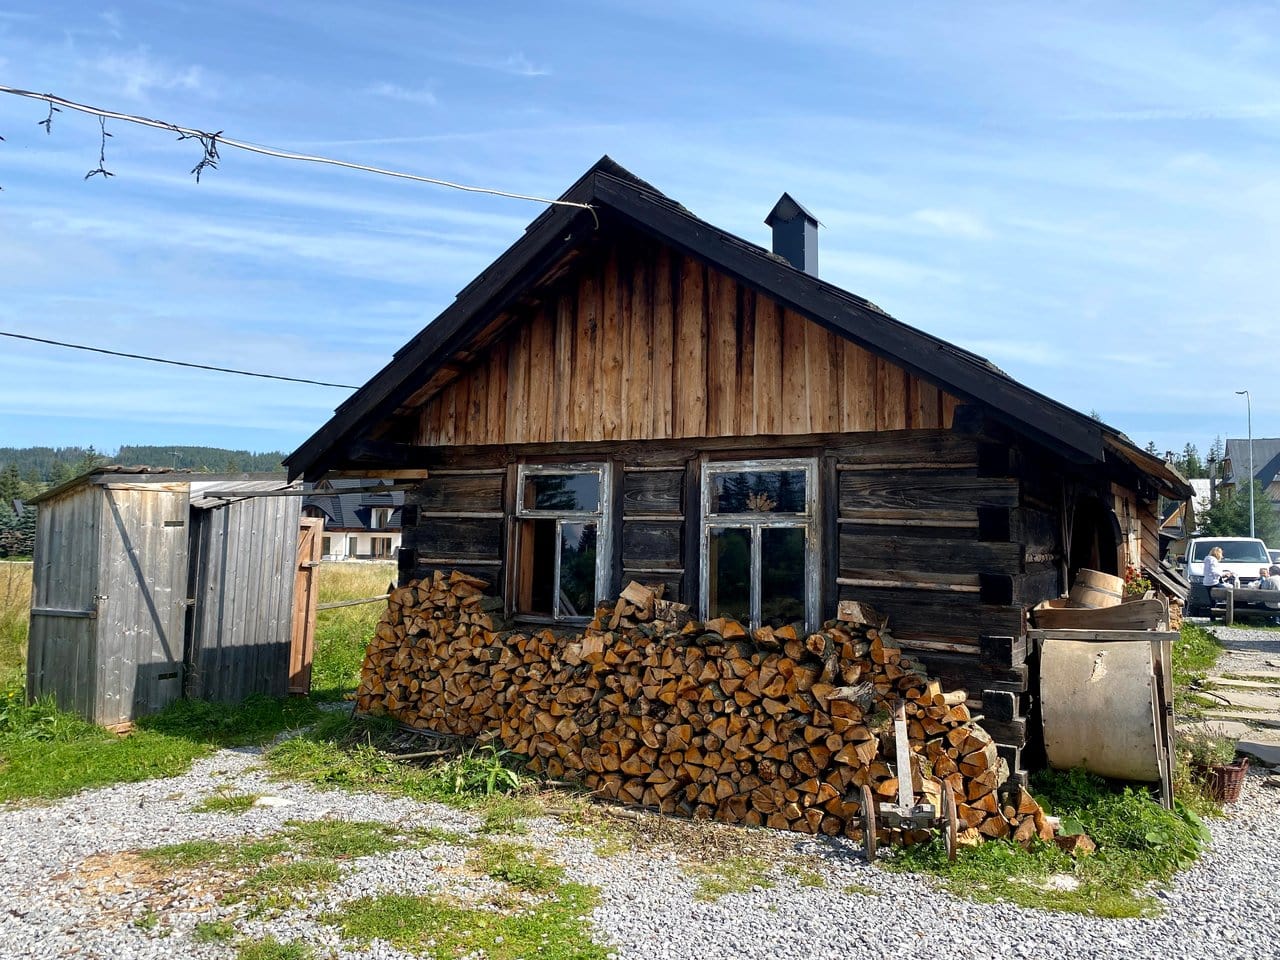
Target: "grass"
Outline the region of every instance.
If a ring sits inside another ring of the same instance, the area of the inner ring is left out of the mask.
[[[501,880],[518,889],[532,893],[543,893],[551,891],[560,885],[564,877],[564,868],[551,862],[543,855],[526,846],[509,843],[489,843],[479,848],[476,855],[476,864],[480,870],[492,879]]]
[[[295,941],[283,943],[271,936],[261,940],[247,942],[240,945],[237,952],[237,960],[310,960],[315,956],[311,946]]]
[[[225,813],[238,814],[246,812],[253,807],[259,796],[258,794],[237,794],[217,791],[192,808],[195,813]]]
[[[247,877],[224,897],[224,904],[244,903],[248,905],[250,915],[274,914],[298,905],[303,893],[329,886],[339,878],[340,870],[337,864],[331,860],[309,858],[265,865]]]
[[[6,561],[0,563],[0,689],[8,689],[23,682],[24,678],[33,567],[31,563]]]
[[[199,943],[228,943],[235,938],[236,932],[234,924],[229,921],[222,920],[220,921],[202,921],[196,924],[192,934],[192,939]]]
[[[787,864],[781,869],[784,875],[796,881],[798,885],[803,887],[822,888],[826,887],[826,880],[821,874],[797,864]]]
[[[856,883],[844,885],[841,889],[841,893],[850,896],[863,896],[867,897],[880,896],[881,892],[875,888],[866,884]]]
[[[512,960],[537,957],[546,960],[603,960],[610,951],[592,940],[586,917],[597,903],[597,894],[592,887],[571,883],[559,885],[549,896],[535,904],[507,911],[462,906],[442,896],[415,896],[396,894],[360,898],[344,904],[340,910],[322,916],[321,921],[336,926],[345,940],[363,945],[380,938],[401,949],[435,960],[452,960],[460,956],[483,956],[493,960]]]
[[[312,698],[322,701],[338,701],[356,689],[366,647],[386,606],[383,602],[320,611],[317,616],[312,675]],[[318,603],[322,604],[379,595],[386,592],[387,584],[396,580],[395,564],[323,563],[319,569]]]
[[[757,886],[768,890],[776,885],[767,875],[770,864],[765,858],[744,855],[729,857],[709,863],[686,868],[686,872],[699,880],[693,895],[695,899],[705,902],[713,902],[729,894],[747,893]]]
[[[1055,845],[1035,841],[1026,851],[1009,841],[989,841],[972,848],[962,848],[956,861],[949,864],[940,840],[903,850],[885,864],[887,869],[928,872],[937,875],[945,889],[956,895],[985,902],[1006,901],[1024,906],[1114,918],[1148,916],[1158,911],[1158,902],[1146,892],[1149,884],[1164,884],[1196,859],[1209,840],[1200,818],[1179,803],[1174,811],[1165,811],[1146,790],[1117,786],[1078,769],[1067,773],[1047,771],[1033,777],[1032,787],[1046,810],[1061,817],[1064,834],[1085,833],[1098,844],[1095,855],[1074,860]],[[1065,877],[1070,883],[1053,882]]]
[[[195,760],[223,747],[265,744],[281,732],[313,723],[320,711],[306,699],[275,700],[257,695],[236,707],[197,701],[177,701],[158,714],[141,719],[135,732],[120,738],[74,715],[60,711],[47,699],[28,705],[20,688],[11,688],[0,695],[0,802],[36,798],[49,799],[69,795],[88,788],[183,774]]]
[[[320,787],[375,791],[419,800],[441,802],[464,808],[475,808],[523,787],[525,780],[511,765],[515,758],[491,747],[478,747],[455,758],[423,768],[399,762],[385,750],[396,728],[384,718],[354,718],[343,715],[328,715],[309,732],[273,747],[267,754],[267,762],[277,775],[303,780]],[[514,807],[496,808],[494,832],[503,832],[501,824],[515,821]]]
[[[1210,630],[1194,624],[1183,623],[1178,639],[1173,642],[1172,654],[1173,678],[1175,685],[1184,686],[1195,681],[1202,680],[1215,665],[1224,648],[1217,638]]]

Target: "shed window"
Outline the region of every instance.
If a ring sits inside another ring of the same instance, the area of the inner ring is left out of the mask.
[[[818,603],[817,591],[816,460],[704,463],[702,476],[703,516],[701,546],[702,570],[702,611],[704,617],[731,617],[752,626],[779,626],[798,621],[816,624]]]
[[[588,620],[607,589],[609,565],[608,464],[577,464],[573,465],[521,465],[519,472],[517,515],[517,583],[515,612],[559,620]]]

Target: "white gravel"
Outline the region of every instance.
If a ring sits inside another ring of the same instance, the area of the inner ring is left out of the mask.
[[[674,857],[648,853],[601,859],[585,839],[560,835],[561,826],[550,818],[531,821],[531,833],[517,840],[539,846],[568,868],[569,878],[598,886],[602,899],[592,918],[598,938],[626,959],[797,958],[933,956],[964,958],[1252,958],[1276,955],[1280,904],[1275,877],[1280,860],[1280,789],[1265,787],[1263,774],[1251,774],[1230,818],[1212,823],[1213,849],[1160,896],[1167,909],[1155,919],[1113,921],[966,902],[933,890],[924,878],[892,874],[868,866],[851,844],[796,837],[796,853],[817,854],[826,887],[805,887],[775,867],[775,887],[704,904],[692,898],[695,886]],[[0,808],[0,958],[231,958],[235,948],[190,940],[195,923],[229,915],[199,883],[179,887],[91,869],[108,855],[192,838],[226,839],[272,832],[291,819],[359,819],[469,831],[479,826],[475,818],[445,807],[270,781],[258,767],[255,751],[221,751],[178,778],[93,790],[48,806]],[[485,893],[492,882],[465,878],[458,870],[464,851],[439,845],[347,863],[342,880],[298,911],[239,926],[246,934],[309,942],[319,957],[399,959],[407,955],[380,943],[354,950],[315,918],[346,899],[381,890]],[[191,807],[220,787],[282,797],[291,803],[234,814],[194,814]],[[875,889],[877,896],[841,892],[853,886]],[[135,924],[151,915],[158,922],[149,930]]]

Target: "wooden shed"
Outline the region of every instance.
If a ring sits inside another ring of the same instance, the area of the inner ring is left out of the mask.
[[[278,477],[218,477],[105,466],[34,498],[38,511],[28,655],[28,696],[53,695],[60,706],[106,726],[124,725],[185,695],[234,703],[255,692],[281,696],[290,689],[291,671],[303,681],[302,664],[290,661],[299,646],[309,674],[310,623],[314,618],[314,592],[306,590],[295,636],[295,581],[300,577],[299,532],[307,523],[306,549],[319,548],[315,521],[300,521],[298,496],[262,496],[289,486]],[[301,560],[304,585],[312,578],[311,553]]]
[[[833,615],[840,599],[867,601],[889,618],[896,640],[946,684],[965,688],[1014,772],[1036,762],[1035,704],[1027,639],[1027,609],[1062,593],[1081,566],[1116,573],[1158,561],[1158,496],[1186,499],[1190,491],[1182,477],[1110,427],[1031,390],[980,357],[902,323],[869,302],[817,278],[817,221],[787,194],[769,215],[774,249],[761,248],[711,225],[605,157],[562,196],[592,209],[553,206],[286,461],[292,475],[314,480],[330,474],[420,479],[403,507],[402,581],[455,567],[486,579],[510,616],[532,622],[578,623],[631,579],[658,585],[705,617],[728,615],[757,626],[802,620],[811,628]]]

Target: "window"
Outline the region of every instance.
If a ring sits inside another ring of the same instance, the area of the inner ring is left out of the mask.
[[[390,526],[390,520],[392,512],[391,508],[374,507],[371,512],[371,529],[384,529]]]
[[[349,536],[348,541],[347,557],[353,557],[357,556],[358,550],[358,538],[354,536]]]
[[[818,618],[816,535],[816,460],[780,460],[705,463],[702,472],[701,603],[704,618],[729,616],[755,628],[804,621],[813,626]]]
[[[375,536],[371,538],[371,555],[375,558],[380,559],[389,557],[391,553],[391,548],[392,538]]]
[[[327,557],[332,555],[332,550],[331,537],[325,535],[322,539],[322,555]]]
[[[610,566],[608,507],[608,466],[604,464],[579,464],[571,465],[522,465],[519,470],[517,514],[517,582],[515,612],[561,620],[589,618],[607,589]]]

